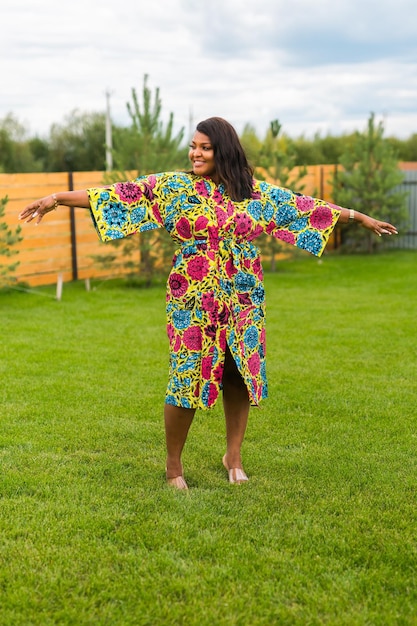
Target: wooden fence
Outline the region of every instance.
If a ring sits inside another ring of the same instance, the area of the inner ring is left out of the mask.
[[[93,262],[92,255],[105,254],[105,245],[99,241],[88,211],[81,209],[74,210],[60,207],[58,211],[49,214],[39,227],[29,224],[22,224],[23,239],[15,248],[19,253],[15,258],[20,262],[14,277],[32,286],[52,284],[56,282],[58,274],[62,274],[64,281],[79,279],[103,277],[109,273]],[[9,199],[6,207],[5,222],[14,230],[18,224],[18,214],[28,204],[38,198],[61,190],[90,188],[103,185],[104,172],[8,174],[0,174],[0,199],[7,195]],[[302,181],[304,194],[316,196],[331,202],[332,198],[331,180],[335,169],[334,165],[308,166],[306,176]],[[417,164],[403,164],[405,169],[415,169]]]

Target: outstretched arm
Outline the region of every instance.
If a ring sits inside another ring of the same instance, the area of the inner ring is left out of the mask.
[[[80,191],[69,191],[56,193],[39,199],[33,202],[23,209],[19,215],[19,219],[29,222],[36,218],[37,218],[36,223],[38,225],[45,215],[52,210],[57,209],[59,205],[64,205],[69,207],[90,208],[89,198],[86,190],[82,190]]]
[[[357,222],[363,227],[373,232],[379,236],[386,235],[398,234],[396,227],[389,223],[375,219],[358,211],[351,209],[340,208],[339,222],[344,223]]]

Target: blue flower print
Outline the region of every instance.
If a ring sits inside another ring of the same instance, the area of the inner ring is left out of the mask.
[[[126,223],[128,211],[121,203],[113,202],[103,209],[103,220],[110,226],[117,226],[122,227]]]
[[[279,206],[275,214],[275,221],[278,226],[283,226],[288,224],[296,220],[297,216],[297,212],[295,208],[288,204],[284,204],[281,206]]]
[[[174,407],[177,403],[176,400],[174,396],[170,394],[168,394],[165,399],[165,403],[167,404],[174,405]]]
[[[204,385],[201,396],[203,402],[205,406],[208,406],[209,395],[210,387],[210,382],[208,382]]]
[[[148,223],[139,227],[139,231],[141,232],[148,231],[158,228],[158,225],[156,224]]]
[[[265,301],[264,300],[265,296],[265,291],[262,285],[259,285],[259,286],[255,288],[251,294],[251,298],[253,303],[256,304],[260,304]]]
[[[110,197],[110,195],[108,191],[103,191],[102,193],[101,191],[98,202],[100,203],[102,202],[106,202]]]
[[[235,279],[235,286],[237,290],[243,292],[252,289],[255,285],[256,280],[254,276],[240,271],[236,274]]]
[[[268,201],[263,209],[263,217],[268,223],[273,217],[274,213],[274,209],[273,205],[269,202]]]
[[[299,248],[307,250],[313,254],[318,255],[322,249],[323,243],[321,234],[315,231],[305,231],[298,236],[296,244]]]
[[[308,219],[307,217],[303,217],[298,219],[297,219],[289,226],[289,230],[292,231],[301,231],[308,227]]]
[[[142,221],[144,218],[146,214],[146,208],[141,206],[131,211],[130,220],[131,218],[131,223],[136,224]]]
[[[178,310],[173,312],[172,318],[174,327],[178,330],[183,330],[189,327],[191,320],[191,312],[186,310]]]
[[[244,336],[244,341],[247,346],[251,349],[253,349],[257,346],[259,334],[257,329],[255,326],[251,326],[245,331]]]
[[[117,239],[121,239],[125,237],[124,236],[122,232],[117,230],[112,229],[108,229],[105,234],[108,238],[113,240]]]
[[[227,295],[231,295],[232,291],[232,287],[231,282],[227,280],[221,279],[220,282],[220,287]]]
[[[271,198],[273,202],[278,203],[286,202],[291,199],[291,193],[285,189],[273,187],[270,187],[269,191],[269,195]]]
[[[183,397],[181,399],[181,406],[184,408],[191,408],[190,403],[187,398]]]
[[[261,216],[262,209],[262,205],[260,201],[254,200],[248,204],[247,210],[252,217],[256,220],[259,220]]]

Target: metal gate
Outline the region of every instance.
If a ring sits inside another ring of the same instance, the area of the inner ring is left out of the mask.
[[[399,236],[395,237],[395,241],[389,242],[388,247],[392,247],[404,249],[417,249],[417,170],[403,170],[404,178],[402,184],[395,188],[395,191],[404,191],[407,193],[407,197],[406,201],[408,210],[409,219],[406,232],[401,232]]]

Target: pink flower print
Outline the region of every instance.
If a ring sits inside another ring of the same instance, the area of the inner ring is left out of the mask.
[[[274,221],[270,221],[266,227],[266,233],[270,235],[275,230],[276,226],[275,222]]]
[[[212,358],[211,356],[207,356],[202,359],[201,364],[201,369],[202,377],[207,380],[210,379],[212,366]]]
[[[228,217],[230,217],[235,213],[235,209],[234,204],[230,201],[228,201],[227,208],[227,213]]]
[[[214,384],[210,383],[207,406],[212,406],[216,401],[218,396],[218,392],[217,388]]]
[[[117,183],[115,186],[115,191],[119,196],[121,200],[130,204],[134,203],[138,201],[142,198],[143,194],[141,189],[139,185],[130,181],[125,183]]]
[[[213,198],[217,205],[223,205],[224,204],[223,197],[219,191],[218,190],[216,188],[213,194]]]
[[[263,348],[264,352],[265,355],[266,353],[266,337],[265,328],[263,328],[260,334],[260,342]]]
[[[219,345],[221,350],[224,351],[226,348],[226,329],[222,329],[219,336]]]
[[[217,205],[216,209],[216,213],[218,225],[221,227],[224,225],[227,219],[227,213],[219,207]]]
[[[209,192],[208,185],[204,182],[206,181],[198,181],[195,186],[195,188],[199,195],[204,196],[202,197],[207,197],[209,196]]]
[[[240,304],[245,305],[251,305],[252,303],[252,302],[249,295],[247,294],[240,294],[239,292],[238,296],[238,300]]]
[[[341,207],[332,203],[328,202],[327,204],[330,208],[335,210],[340,211]]]
[[[209,318],[212,325],[214,325],[217,323],[218,319],[218,310],[217,308],[210,311],[209,312]]]
[[[211,292],[207,292],[202,294],[202,309],[206,311],[212,311],[214,310],[216,306],[216,302],[214,298],[214,294],[211,290]]]
[[[183,336],[183,342],[186,347],[190,350],[196,351],[200,351],[202,346],[202,341],[201,330],[199,326],[191,326],[185,330]]]
[[[253,191],[251,197],[256,200],[257,199],[261,199],[261,192],[259,191]]]
[[[175,343],[173,347],[173,352],[177,352],[180,350],[181,346],[181,337],[178,335],[177,334],[175,341]]]
[[[229,278],[233,277],[238,271],[236,267],[234,266],[233,261],[230,257],[226,262],[225,265],[226,272]]]
[[[256,376],[259,372],[260,370],[260,358],[258,353],[254,353],[248,360],[248,364],[249,370],[251,374]]]
[[[172,273],[169,278],[169,285],[171,292],[174,297],[182,297],[187,291],[188,287],[188,283],[187,279],[183,276],[177,273]]]
[[[292,232],[285,230],[281,230],[276,233],[276,237],[281,240],[287,243],[294,245],[295,243],[295,236]]]
[[[235,217],[235,224],[236,222],[235,233],[237,235],[243,235],[247,234],[250,230],[252,224],[251,219],[248,214],[244,213],[238,213]]]
[[[260,258],[258,257],[253,261],[252,268],[252,269],[256,276],[261,280],[262,280],[263,276],[263,272]]]
[[[194,257],[188,262],[187,267],[187,272],[190,277],[195,280],[200,281],[207,275],[209,266],[208,261],[206,257]]]
[[[160,213],[158,204],[156,203],[155,203],[152,208],[152,211],[155,218],[158,223],[162,225],[163,221]]]
[[[247,270],[248,269],[251,267],[251,261],[248,257],[247,259],[244,259],[244,266]]]
[[[181,217],[177,223],[176,225],[176,229],[179,235],[185,239],[190,239],[191,237],[191,229],[190,224],[187,218],[183,217]]]
[[[176,332],[172,324],[168,324],[167,327],[167,334],[170,342],[170,344],[175,336]]]
[[[323,206],[319,206],[316,210],[314,210],[310,217],[310,222],[312,227],[318,230],[324,230],[330,226],[333,222],[333,215],[331,209],[327,207]]]
[[[296,202],[297,208],[301,211],[305,212],[314,209],[314,200],[312,197],[306,196],[296,196]]]
[[[221,362],[214,368],[213,373],[214,378],[217,383],[221,383],[222,381],[224,369],[224,366],[223,362]]]
[[[206,228],[208,223],[208,219],[204,216],[199,216],[196,221],[195,224],[195,231],[204,231]]]
[[[219,313],[218,315],[218,319],[221,325],[224,326],[227,324],[229,317],[230,312],[226,305],[224,304],[222,309]]]
[[[143,192],[145,196],[148,200],[153,200],[154,196],[153,191],[154,186],[155,188],[156,181],[156,177],[154,176],[149,176],[146,183],[145,181],[143,184]]]
[[[251,241],[259,236],[263,233],[263,228],[259,223],[255,228],[250,235],[250,239]]]
[[[204,328],[204,331],[207,337],[209,337],[213,340],[216,336],[216,327],[214,324],[210,324]]]
[[[208,230],[209,239],[210,247],[214,250],[218,250],[219,234],[218,228],[213,226],[208,226],[207,230]]]

